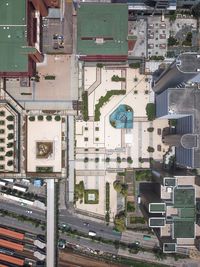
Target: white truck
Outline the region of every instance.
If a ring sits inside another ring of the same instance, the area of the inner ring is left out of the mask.
[[[96,232],[92,231],[89,231],[88,234],[90,236],[96,236]]]

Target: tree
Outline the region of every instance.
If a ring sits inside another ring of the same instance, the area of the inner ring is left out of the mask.
[[[108,156],[106,159],[106,162],[110,162],[110,158]]]
[[[124,197],[127,196],[128,192],[128,186],[127,184],[123,183],[120,181],[116,180],[115,182],[114,180],[113,186],[116,191],[124,196]]]
[[[136,63],[130,63],[129,66],[131,68],[136,69],[140,68],[140,63],[138,62],[134,62]]]
[[[13,156],[13,151],[11,150],[6,152],[6,156],[9,157]]]
[[[8,130],[10,130],[14,129],[14,125],[12,124],[8,124],[7,126]]]
[[[30,116],[29,119],[29,121],[35,121],[35,117],[34,116]]]
[[[148,132],[153,132],[154,130],[154,128],[152,127],[150,127],[148,128],[147,129]]]
[[[176,15],[177,15],[175,11],[170,11],[169,15],[169,19],[172,23],[173,22],[176,20]]]
[[[131,163],[132,165],[133,161],[131,157],[127,157],[127,161],[130,165]]]
[[[121,163],[121,158],[119,157],[117,157],[117,162],[120,163]]]
[[[173,46],[178,45],[178,42],[176,38],[172,36],[169,36],[168,41],[168,46]]]
[[[52,116],[51,115],[47,115],[46,118],[47,121],[51,121],[52,120]]]
[[[8,140],[10,140],[14,138],[14,134],[13,133],[9,133],[7,137]]]
[[[9,121],[14,121],[14,116],[10,115],[5,118]]]
[[[43,116],[41,115],[39,115],[38,118],[39,121],[43,121]]]
[[[147,150],[149,153],[153,153],[154,152],[154,148],[149,146],[147,149]]]
[[[115,229],[120,232],[122,232],[126,230],[125,220],[126,216],[125,218],[125,213],[123,212],[119,212],[121,213],[118,213],[115,217],[114,221]]]
[[[153,121],[154,120],[156,115],[156,111],[155,104],[153,103],[148,103],[146,106],[146,114],[148,118],[149,121]]]
[[[192,14],[195,18],[199,19],[200,17],[200,3],[198,3],[192,7]]]
[[[60,121],[61,119],[60,115],[56,115],[55,118],[56,121]]]

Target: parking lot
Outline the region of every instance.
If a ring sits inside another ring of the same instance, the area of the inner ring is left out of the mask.
[[[72,20],[72,3],[68,3],[66,0],[65,5],[65,9],[63,21],[60,15],[60,13],[56,10],[51,9],[47,18],[43,19],[43,45],[44,53],[60,53],[71,54],[72,52],[73,41],[72,34],[73,27]],[[64,39],[61,43],[59,37]],[[57,36],[58,38],[55,37]]]

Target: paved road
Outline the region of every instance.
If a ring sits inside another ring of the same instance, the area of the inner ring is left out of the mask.
[[[65,224],[69,225],[72,228],[84,233],[88,233],[89,230],[95,231],[98,234],[96,235],[107,239],[114,240],[120,240],[122,235],[114,233],[112,227],[108,226],[104,223],[100,223],[89,220],[81,219],[74,214],[69,213],[67,210],[61,210],[60,213],[59,219],[59,223],[60,225]],[[1,208],[10,211],[15,212],[15,213],[24,215],[29,216],[32,218],[39,219],[45,221],[45,212],[43,211],[32,209],[14,204],[12,203],[8,203],[2,202],[1,204]],[[155,236],[152,236],[152,242],[146,241],[148,242],[142,242],[143,239],[143,233],[140,232],[128,231],[124,233],[123,234],[122,241],[129,243],[132,243],[136,241],[140,241],[144,245],[149,246],[149,244],[153,245],[153,244],[157,243],[157,240]],[[27,214],[26,210],[33,210],[32,214]],[[89,224],[89,226],[85,226],[84,224],[85,222]]]

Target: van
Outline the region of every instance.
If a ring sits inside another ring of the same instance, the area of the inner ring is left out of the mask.
[[[96,232],[92,231],[89,231],[88,235],[91,236],[96,236]]]

